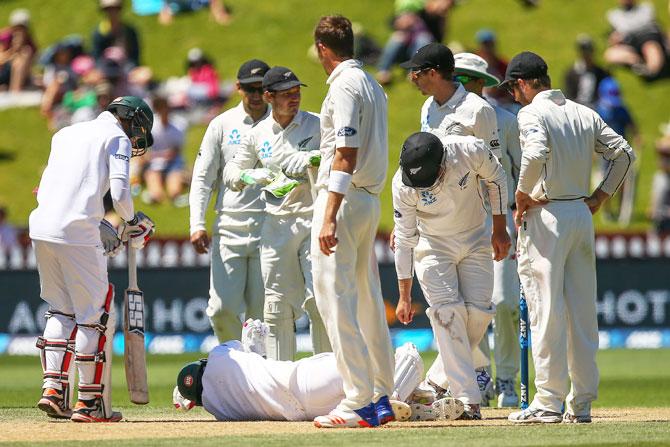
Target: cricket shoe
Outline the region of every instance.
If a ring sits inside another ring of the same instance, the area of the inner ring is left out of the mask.
[[[574,415],[568,412],[567,412],[563,414],[562,421],[564,423],[591,423],[592,421],[591,416],[589,415]]]
[[[45,412],[48,416],[53,418],[68,419],[72,416],[72,410],[66,407],[63,395],[60,391],[52,388],[45,388],[42,396],[37,405],[39,409]]]
[[[459,400],[452,397],[444,397],[428,405],[419,403],[415,403],[411,405],[411,410],[412,412],[409,420],[414,421],[456,420],[463,414],[464,408],[464,404]]]
[[[122,418],[122,414],[119,412],[113,411],[110,417],[105,417],[102,407],[102,402],[100,398],[88,400],[79,400],[75,406],[71,419],[74,422],[119,422]]]
[[[448,391],[425,378],[415,389],[410,396],[408,400],[413,403],[418,403],[426,405],[429,405],[438,400],[448,395]]]
[[[562,421],[562,417],[561,413],[529,407],[523,410],[511,413],[508,417],[508,420],[515,423],[559,423]]]
[[[519,399],[516,392],[514,380],[510,379],[506,380],[500,379],[496,379],[495,390],[497,397],[497,404],[498,408],[511,407],[518,407],[519,403]]]
[[[374,405],[375,409],[380,425],[383,425],[396,419],[394,413],[392,406],[387,396],[382,396]]]
[[[370,404],[357,410],[344,410],[336,408],[328,414],[324,416],[319,416],[314,419],[314,425],[318,428],[355,428],[364,427],[368,428],[380,426],[374,404]]]
[[[489,401],[495,397],[495,392],[492,379],[488,372],[484,369],[480,369],[475,371],[477,375],[476,378],[477,382],[481,395],[481,406],[485,407],[489,407]]]
[[[390,402],[396,421],[402,422],[410,420],[412,414],[412,410],[409,404],[401,401],[395,400],[391,400]]]
[[[461,415],[456,419],[460,420],[481,420],[482,418],[479,404],[464,404],[464,410]]]

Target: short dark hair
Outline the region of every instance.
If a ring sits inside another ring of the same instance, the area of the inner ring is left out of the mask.
[[[551,88],[551,80],[549,75],[543,75],[538,78],[534,79],[529,79],[528,82],[531,88],[535,89],[544,88]]]
[[[314,39],[316,43],[320,43],[332,50],[337,56],[342,57],[349,58],[353,57],[354,49],[354,40],[351,21],[342,15],[332,15],[330,16],[323,16],[318,22],[314,31]]]
[[[443,67],[437,67],[439,68],[435,68],[436,71],[444,80],[448,81],[452,81],[453,77],[454,70],[453,67],[447,67],[441,68]]]

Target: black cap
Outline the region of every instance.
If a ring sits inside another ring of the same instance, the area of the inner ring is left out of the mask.
[[[431,43],[421,48],[412,56],[410,60],[400,64],[401,67],[406,69],[415,70],[434,68],[440,68],[449,71],[453,71],[454,67],[454,57],[452,51],[444,45],[439,43]]]
[[[268,70],[265,74],[262,81],[262,88],[266,91],[282,91],[298,86],[307,86],[301,83],[297,76],[288,68],[280,66],[275,66]]]
[[[400,157],[400,164],[402,171],[402,182],[407,186],[415,188],[427,188],[433,186],[438,178],[443,157],[444,151],[444,146],[438,137],[433,134],[425,132],[417,132],[408,137],[405,141],[402,147]]]
[[[548,67],[545,61],[538,55],[527,51],[526,51],[518,54],[512,58],[508,65],[505,75],[505,80],[499,85],[501,86],[505,83],[519,79],[536,79],[547,75]]]
[[[265,74],[270,68],[266,63],[260,60],[256,59],[251,60],[246,62],[239,68],[237,76],[238,81],[242,84],[247,84],[259,82],[262,82],[263,78]]]

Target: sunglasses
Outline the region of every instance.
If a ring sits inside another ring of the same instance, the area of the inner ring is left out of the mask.
[[[514,88],[517,84],[517,81],[510,81],[504,84],[504,88],[507,92],[509,94],[513,96],[514,94]]]
[[[240,88],[246,93],[251,94],[257,93],[258,94],[262,94],[263,92],[263,88],[261,87],[256,87],[249,85],[240,84]]]
[[[422,68],[418,68],[412,69],[410,71],[410,75],[416,77],[420,76],[430,70],[434,69],[436,67],[426,67]]]
[[[453,77],[453,81],[458,82],[465,85],[466,84],[471,81],[475,80],[479,79],[478,78],[468,75],[458,74],[460,75],[454,75]]]

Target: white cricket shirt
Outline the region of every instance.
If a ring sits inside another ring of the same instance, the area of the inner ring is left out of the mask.
[[[594,110],[566,99],[561,90],[547,90],[538,93],[530,104],[522,108],[517,116],[521,138],[522,157],[518,189],[536,199],[545,200],[574,200],[589,197],[591,193],[590,179],[594,151],[610,162],[607,172],[601,184],[602,190],[611,195],[618,189],[632,165],[635,157],[631,148],[625,139],[612,130]]]
[[[298,151],[310,151],[319,149],[320,135],[320,126],[319,117],[311,112],[299,111],[291,122],[284,128],[274,120],[272,113],[249,131],[234,156],[225,167],[223,175],[223,183],[230,187],[238,181],[242,170],[255,168],[259,163],[274,172],[281,172],[281,164],[290,155]],[[283,215],[301,213],[312,213],[313,202],[310,183],[306,182],[299,185],[282,198],[278,198],[267,192],[263,191],[262,196],[266,203],[266,212],[275,215]]]
[[[431,132],[441,137],[447,135],[471,135],[483,140],[498,158],[502,158],[496,120],[496,114],[492,106],[475,93],[469,92],[459,82],[455,92],[444,104],[439,105],[431,95],[424,103],[421,112],[421,131]]]
[[[496,116],[501,156],[499,160],[505,171],[507,178],[508,206],[512,206],[515,202],[514,194],[516,189],[520,167],[521,159],[521,152],[518,125],[516,116],[507,110],[497,105],[493,105]]]
[[[99,225],[104,216],[103,198],[110,186],[110,179],[120,179],[128,186],[129,178],[129,162],[131,155],[131,143],[115,116],[109,112],[103,112],[94,120],[75,124],[62,129],[53,136],[50,155],[47,166],[42,175],[37,196],[38,207],[32,212],[29,218],[30,235],[32,239],[64,244],[86,246],[97,246],[101,245]],[[129,221],[132,215],[121,217]],[[128,205],[132,213],[132,201]]]
[[[205,215],[209,201],[214,190],[218,190],[216,195],[215,210],[217,214],[217,221],[214,225],[215,230],[221,226],[224,215],[249,212],[254,213],[264,213],[265,205],[260,196],[260,187],[251,187],[239,192],[229,190],[222,183],[222,172],[227,162],[231,160],[240,146],[244,136],[256,124],[245,111],[241,101],[236,107],[230,109],[213,119],[210,123],[203,139],[195,162],[189,198],[190,208],[190,234],[200,230],[206,230]],[[267,117],[270,112],[270,107],[261,119]]]
[[[379,194],[384,186],[388,167],[387,100],[384,90],[371,75],[362,70],[360,62],[352,59],[341,62],[328,77],[329,90],[323,102],[320,115],[321,121],[321,142],[320,149],[322,157],[316,186],[327,188],[331,167],[336,149],[344,147],[357,148],[357,160],[352,179],[352,186],[362,188],[372,194]]]
[[[295,375],[299,362],[267,360],[255,353],[245,352],[239,341],[230,341],[216,347],[210,352],[203,376],[202,402],[205,409],[219,420],[282,420],[297,421],[305,419],[305,413],[302,407],[291,391],[291,382]]]
[[[448,241],[449,236],[485,227],[488,219],[481,187],[482,181],[486,187],[488,198],[493,215],[506,214],[507,204],[506,176],[501,164],[483,140],[470,136],[462,136],[449,135],[441,138],[445,148],[445,159],[443,165],[446,170],[441,186],[432,191],[414,189],[403,184],[401,168],[396,173],[392,182],[392,191],[394,211],[395,257],[396,269],[399,280],[413,277],[413,250],[421,237],[430,240]]]

